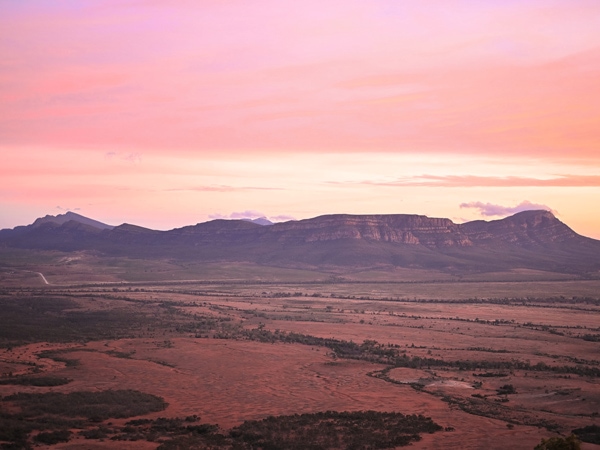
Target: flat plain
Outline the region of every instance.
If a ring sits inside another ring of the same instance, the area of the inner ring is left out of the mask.
[[[230,431],[253,421],[324,412],[375,411],[425,416],[440,426],[438,430],[421,432],[410,444],[415,449],[458,448],[534,448],[542,438],[569,434],[578,429],[598,430],[600,407],[600,281],[544,272],[522,271],[452,275],[440,272],[392,268],[340,273],[275,268],[246,264],[179,264],[172,261],[145,261],[49,252],[36,257],[23,253],[4,257],[0,277],[2,313],[0,328],[0,405],[5,427],[25,428],[18,442],[5,434],[0,440],[7,446],[12,442],[67,448],[122,448],[125,439],[129,448],[213,448],[230,446],[241,431]],[[36,416],[28,416],[18,394],[72,393],[76,392],[139,391],[162,399],[169,406],[139,414],[90,418],[78,422],[57,420],[54,428]],[[221,442],[201,440],[212,432],[224,437]],[[66,381],[57,384],[31,383],[31,379]],[[167,418],[180,425],[157,430]],[[583,442],[582,449],[600,448],[592,442]],[[61,441],[58,431],[71,433]],[[208,424],[219,426],[208,433]]]

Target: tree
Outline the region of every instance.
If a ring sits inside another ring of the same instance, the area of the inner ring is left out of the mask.
[[[560,437],[554,437],[547,439],[542,439],[541,443],[536,446],[533,450],[581,450],[580,441],[576,435],[572,434],[566,438]]]

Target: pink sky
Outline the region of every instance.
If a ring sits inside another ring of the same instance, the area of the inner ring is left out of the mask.
[[[164,230],[220,217],[263,215],[280,220],[330,213],[416,213],[456,220],[494,219],[526,207],[545,207],[581,234],[600,238],[600,3],[595,0],[502,0],[479,2],[468,0],[401,2],[394,0],[347,1],[177,1],[145,0],[91,2],[33,1],[0,3],[0,228],[30,223],[38,216],[71,210],[111,224],[127,222]]]

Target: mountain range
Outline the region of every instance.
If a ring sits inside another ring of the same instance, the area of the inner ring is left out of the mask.
[[[109,256],[123,256],[137,258],[166,258],[179,260],[248,262],[289,267],[322,268],[380,267],[389,266],[434,269],[450,272],[511,270],[521,268],[565,273],[596,274],[600,271],[600,241],[579,235],[548,211],[537,210],[522,212],[500,220],[486,221],[480,220],[457,224],[448,219],[406,214],[382,215],[325,215],[309,219],[271,224],[267,221],[233,220],[216,220],[166,231],[159,231],[128,224],[113,227],[71,212],[37,219],[33,224],[0,231],[0,247],[40,250],[77,251],[92,251]]]

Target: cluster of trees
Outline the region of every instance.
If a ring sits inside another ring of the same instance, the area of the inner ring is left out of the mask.
[[[594,377],[600,377],[600,368],[581,365],[577,366],[550,366],[541,361],[535,364],[517,360],[505,361],[488,361],[460,360],[448,361],[430,357],[410,356],[393,346],[381,344],[373,340],[367,340],[360,344],[348,341],[331,338],[323,338],[291,332],[287,333],[279,330],[271,331],[260,327],[255,329],[247,330],[240,329],[238,336],[227,336],[231,338],[239,338],[264,342],[271,342],[297,343],[306,345],[326,347],[332,350],[332,354],[336,357],[348,359],[358,359],[387,364],[397,367],[417,368],[450,367],[465,371],[482,370],[510,371],[518,370],[572,374]]]
[[[268,417],[262,420],[248,421],[224,434],[216,433],[188,433],[180,435],[158,447],[161,450],[171,450],[185,448],[268,449],[335,449],[339,448],[352,449],[383,449],[404,446],[421,439],[420,433],[433,433],[443,429],[429,418],[421,415],[405,415],[397,413],[369,411],[345,412],[328,411],[319,413]]]
[[[516,394],[517,392],[513,385],[511,384],[506,384],[497,389],[498,396],[499,395],[503,395]]]
[[[560,437],[554,437],[546,439],[542,439],[541,443],[536,446],[533,450],[580,450],[581,448],[580,441],[576,435],[572,434],[566,438]]]
[[[600,342],[600,334],[583,334],[585,335],[581,335],[581,339],[592,342]]]
[[[132,338],[159,333],[187,333],[205,336],[222,328],[222,322],[232,322],[232,317],[213,317],[187,313],[176,306],[190,306],[185,303],[176,303],[159,300],[149,302],[133,299],[126,299],[144,306],[140,308],[113,308],[106,310],[78,310],[80,304],[64,295],[53,294],[46,296],[13,296],[6,298],[0,297],[0,347],[10,348],[34,342],[77,342],[109,339]]]
[[[8,348],[33,342],[75,342],[85,340],[92,340],[131,337],[135,336],[134,332],[151,323],[157,321],[153,317],[137,312],[121,309],[114,309],[102,311],[76,311],[79,305],[71,299],[58,296],[48,297],[27,297],[19,298],[13,297],[0,299],[0,308],[3,312],[0,316],[0,347]]]
[[[582,441],[586,442],[600,445],[600,425],[590,425],[585,427],[572,430],[572,433],[579,437]]]
[[[407,415],[391,412],[364,411],[348,412],[327,411],[310,414],[271,416],[261,420],[247,421],[227,432],[222,431],[217,425],[202,423],[197,415],[180,418],[135,419],[126,422],[124,426],[115,426],[110,423],[93,426],[93,420],[62,420],[58,417],[40,416],[38,421],[32,420],[6,421],[6,414],[0,414],[0,440],[6,443],[2,448],[30,448],[30,441],[50,445],[69,441],[73,435],[71,429],[81,429],[79,434],[87,439],[110,439],[114,441],[126,441],[145,440],[152,442],[162,442],[158,449],[165,450],[188,448],[215,448],[247,450],[258,448],[313,449],[327,449],[340,448],[353,449],[392,448],[408,445],[412,442],[420,440],[422,433],[433,433],[443,429],[430,418],[420,415]],[[76,398],[70,397],[77,404],[67,410],[61,399],[58,403],[62,406],[53,409],[54,413],[87,417],[87,410],[81,408],[80,399],[84,398],[88,402],[98,402],[100,398],[109,403],[117,396],[125,403],[129,403],[134,399],[149,395],[130,391],[106,391],[102,393],[77,393]],[[18,395],[11,399],[25,399],[35,404],[34,397]],[[115,417],[122,414],[113,412],[108,415]],[[36,396],[36,402],[40,404],[41,397]],[[137,415],[149,412],[136,411]],[[37,434],[30,434],[37,430]]]
[[[69,393],[52,392],[40,393],[17,393],[3,398],[2,400],[13,403],[19,407],[25,417],[38,417],[45,414],[70,417],[82,417],[95,420],[104,420],[108,418],[123,418],[165,410],[168,404],[160,397],[134,390],[108,390],[95,392],[85,391],[77,391]]]
[[[92,423],[99,422],[109,418],[125,418],[164,410],[168,405],[162,398],[149,394],[133,390],[109,390],[96,392],[80,391],[72,392],[67,394],[55,392],[39,393],[19,393],[3,397],[2,402],[16,407],[21,412],[13,413],[0,410],[0,442],[5,442],[1,448],[30,448],[29,442],[32,432],[39,431],[33,438],[40,443],[51,444],[68,441],[71,435],[69,430],[78,428],[84,430]]]
[[[6,378],[0,378],[0,385],[16,385],[29,386],[46,387],[57,386],[67,384],[73,380],[63,377],[59,377],[50,375],[48,376],[10,376]]]

